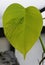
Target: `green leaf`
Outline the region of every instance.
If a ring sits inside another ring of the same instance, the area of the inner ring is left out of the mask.
[[[42,28],[42,17],[39,11],[36,7],[30,6],[26,8],[25,8],[19,4],[13,4],[9,6],[6,10],[3,15],[3,23],[4,31],[5,35],[12,45],[12,46],[21,52],[24,56],[25,58],[26,53],[30,50],[35,43],[39,36]]]

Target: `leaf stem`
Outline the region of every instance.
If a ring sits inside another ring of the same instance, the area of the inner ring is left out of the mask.
[[[43,51],[44,53],[45,51],[45,49],[41,36],[39,38]]]

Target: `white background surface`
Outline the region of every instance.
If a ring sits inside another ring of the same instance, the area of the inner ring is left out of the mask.
[[[6,38],[0,38],[0,52],[3,52],[9,50],[10,46],[9,48],[9,43]]]
[[[38,60],[40,61],[41,59],[42,52],[42,48],[40,44],[39,39],[35,44],[31,50],[32,51],[29,51],[26,57],[26,58],[25,62],[24,59],[22,55],[16,50],[16,55],[18,59],[18,60],[20,63],[20,65],[39,65]],[[38,8],[39,9],[43,8],[44,6],[45,8],[45,0],[0,0],[0,27],[2,27],[3,26],[2,21],[2,16],[5,10],[8,6],[9,5],[12,3],[19,3],[23,5],[25,7],[32,6],[32,5]],[[44,43],[45,41],[45,37],[44,39],[45,35],[42,35],[43,39]],[[45,11],[43,14],[42,12],[42,17],[45,17]],[[45,24],[45,20],[43,24],[44,26]]]

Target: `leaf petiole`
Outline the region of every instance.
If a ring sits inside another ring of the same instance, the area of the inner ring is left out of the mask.
[[[40,35],[39,38],[43,51],[44,52],[45,52],[45,48],[41,37]]]

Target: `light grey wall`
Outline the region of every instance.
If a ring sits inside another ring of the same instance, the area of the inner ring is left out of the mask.
[[[2,37],[4,38],[0,38],[0,52],[3,52],[9,50],[9,43],[6,38]]]

